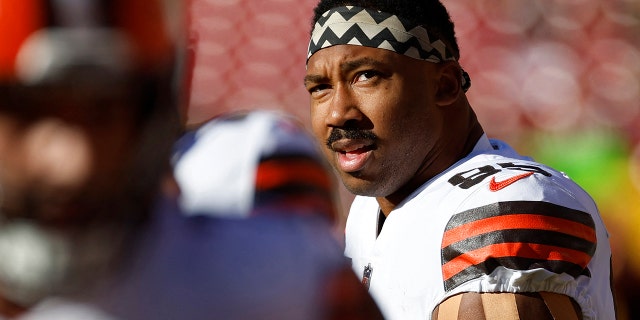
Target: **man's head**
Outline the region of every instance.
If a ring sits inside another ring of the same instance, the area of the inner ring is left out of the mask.
[[[469,79],[458,63],[459,51],[452,22],[444,6],[438,1],[409,1],[323,0],[316,8],[309,50],[305,84],[311,96],[311,116],[313,131],[320,143],[326,145],[325,153],[349,190],[356,194],[386,198],[397,204],[417,187],[449,166],[467,152],[468,140],[478,139],[480,129],[463,93],[470,87]]]
[[[158,0],[86,0],[0,0],[0,35],[4,40],[0,52],[0,254],[0,295],[22,305],[29,305],[51,292],[55,292],[77,275],[83,277],[88,268],[104,265],[140,222],[146,218],[163,174],[168,167],[168,156],[178,128],[178,93],[176,88],[178,63],[177,41],[182,41],[182,23],[178,2]]]

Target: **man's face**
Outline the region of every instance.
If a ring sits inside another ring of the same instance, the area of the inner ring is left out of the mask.
[[[19,98],[1,102],[0,109],[0,187],[2,194],[0,209],[4,216],[29,218],[47,222],[59,222],[93,214],[98,206],[103,206],[118,193],[124,180],[122,169],[127,164],[136,132],[134,108],[118,94],[61,88],[60,90],[49,90],[41,97],[33,97],[24,100],[24,105],[16,105],[23,101]]]
[[[312,55],[308,62],[305,85],[311,96],[311,118],[313,133],[320,144],[325,146],[324,153],[343,181],[348,190],[355,194],[378,197],[386,197],[396,194],[405,196],[424,182],[424,178],[430,164],[438,153],[438,145],[443,127],[441,113],[435,103],[438,65],[413,59],[387,50],[351,45],[337,45],[320,50]]]

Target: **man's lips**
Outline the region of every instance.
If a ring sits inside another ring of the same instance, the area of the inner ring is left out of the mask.
[[[331,145],[331,149],[336,152],[337,158],[337,165],[340,170],[346,172],[354,172],[362,170],[366,165],[374,149],[374,144],[370,141],[348,140],[343,139],[335,142]]]

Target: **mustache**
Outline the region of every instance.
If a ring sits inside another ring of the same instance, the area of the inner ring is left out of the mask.
[[[333,128],[329,136],[326,141],[326,146],[332,150],[332,144],[342,139],[363,140],[376,140],[379,138],[370,130],[365,130],[354,128]]]

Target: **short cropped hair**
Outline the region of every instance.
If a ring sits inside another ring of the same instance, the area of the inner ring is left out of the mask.
[[[424,27],[431,33],[440,38],[451,50],[456,59],[460,59],[460,52],[454,29],[454,25],[448,12],[442,3],[437,0],[320,0],[314,10],[314,15],[312,24],[312,28],[324,12],[336,7],[340,7],[349,5],[354,6],[377,10],[396,15],[407,20],[411,23],[410,27],[414,27],[419,25]]]

